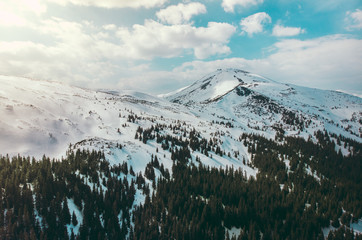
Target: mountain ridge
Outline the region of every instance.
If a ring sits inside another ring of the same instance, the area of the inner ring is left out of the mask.
[[[240,70],[233,69],[219,70],[205,76],[187,88],[183,89],[172,95],[167,95],[166,98],[172,102],[181,104],[200,112],[212,112],[216,109],[225,109],[223,115],[233,119],[240,119],[240,117],[245,117],[251,121],[255,119],[261,122],[267,119],[259,116],[265,115],[273,120],[263,125],[273,125],[273,123],[288,125],[291,120],[287,115],[300,115],[300,122],[317,120],[321,122],[324,128],[327,125],[328,130],[336,133],[345,132],[347,136],[360,141],[362,134],[361,121],[362,113],[361,109],[362,103],[361,98],[336,91],[325,90],[303,87],[295,85],[279,83],[261,76]],[[230,86],[224,88],[220,87],[223,91],[215,92],[213,88],[226,85]],[[302,131],[310,126],[305,124],[297,129]],[[354,121],[358,124],[353,124],[349,125],[345,123]],[[286,121],[281,121],[277,118],[282,118]],[[211,93],[206,88],[211,88]],[[282,113],[278,114],[278,108]],[[313,133],[312,129],[309,134]],[[353,130],[349,131],[351,127]]]
[[[362,122],[362,99],[357,97],[338,92],[314,89],[288,84],[281,84],[275,81],[245,71],[234,69],[219,70],[209,74],[189,86],[173,94],[161,98],[133,91],[95,90],[85,89],[59,83],[4,76],[0,77],[1,116],[0,127],[2,131],[0,137],[1,153],[17,153],[41,155],[61,156],[69,145],[94,137],[98,137],[115,141],[120,137],[117,131],[123,123],[120,117],[130,112],[122,113],[122,110],[134,108],[139,115],[145,114],[150,118],[157,118],[156,122],[164,122],[181,120],[195,126],[222,122],[228,126],[235,125],[234,134],[239,135],[243,132],[260,134],[273,139],[280,133],[308,138],[313,135],[315,131],[326,130],[361,142]],[[220,129],[226,132],[231,130],[225,125],[217,125],[208,130],[201,130],[207,132],[206,137],[209,138],[211,133]],[[15,147],[11,142],[17,142],[19,147]],[[163,114],[168,120],[162,119]],[[175,104],[168,101],[180,103]]]

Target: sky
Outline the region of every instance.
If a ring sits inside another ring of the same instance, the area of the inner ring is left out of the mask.
[[[203,0],[196,1],[146,0],[0,0],[0,75],[21,76],[37,79],[62,82],[77,86],[94,89],[129,89],[154,94],[166,93],[188,85],[219,68],[235,68],[249,71],[282,82],[323,89],[339,90],[362,95],[362,1],[358,0]]]

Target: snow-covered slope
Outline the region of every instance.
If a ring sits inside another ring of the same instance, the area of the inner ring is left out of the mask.
[[[116,141],[119,137],[117,130],[121,125],[120,115],[126,108],[130,108],[132,104],[137,103],[139,111],[146,111],[150,114],[160,115],[160,109],[170,114],[181,111],[177,109],[173,109],[170,103],[140,93],[128,92],[116,94],[103,91],[99,92],[73,87],[55,82],[38,81],[22,78],[7,77],[1,76],[0,81],[0,104],[1,108],[0,140],[1,152],[32,154],[30,155],[49,154],[53,156],[62,155],[70,143],[74,143],[87,138],[98,137]],[[138,100],[140,95],[143,100]]]
[[[191,152],[192,161],[199,161],[207,165],[221,167],[231,166],[243,168],[250,175],[255,175],[257,170],[247,165],[250,158],[247,147],[240,143],[240,136],[244,133],[255,133],[273,139],[280,134],[295,135],[314,139],[314,131],[325,130],[362,142],[362,99],[357,97],[334,91],[326,91],[279,83],[260,76],[236,69],[227,69],[214,72],[190,86],[160,98],[137,92],[106,90],[94,91],[70,86],[55,82],[38,81],[25,78],[0,76],[0,154],[15,155],[19,154],[40,157],[44,154],[51,157],[60,157],[65,155],[67,148],[85,148],[103,150],[111,163],[117,164],[127,160],[136,172],[143,171],[153,155],[157,156],[161,163],[170,170],[172,165],[170,149],[163,149],[162,143],[152,139],[143,144],[140,136],[135,136],[139,128],[149,129],[158,125],[158,133],[154,129],[151,135],[171,136],[177,139],[187,140],[191,133],[196,131],[199,140],[203,140],[219,145],[224,154],[215,154],[216,145],[206,154],[197,150]],[[343,153],[348,154],[347,149],[340,147]]]
[[[293,85],[279,83],[258,75],[235,69],[219,69],[196,82],[192,85],[175,93],[166,96],[167,100],[185,105],[194,112],[204,117],[220,121],[229,121],[247,131],[257,132],[263,135],[272,137],[276,130],[281,130],[287,134],[307,137],[316,131],[325,129],[330,132],[360,141],[362,136],[362,98],[335,91],[329,91],[309,88]]]
[[[184,106],[172,103],[166,100],[141,93],[129,91],[118,92],[106,90],[94,91],[70,86],[55,82],[38,81],[25,78],[0,76],[0,154],[6,154],[15,155],[19,154],[40,157],[44,154],[51,157],[63,157],[69,147],[102,150],[111,164],[118,164],[126,161],[136,172],[143,171],[153,155],[158,156],[159,161],[170,170],[172,163],[170,151],[162,149],[161,144],[154,141],[149,141],[145,144],[134,136],[139,127],[146,129],[158,124],[163,126],[159,134],[182,138],[185,132],[189,133],[195,128],[202,134],[199,138],[211,139],[219,131],[225,134],[225,126],[214,125],[207,120],[199,117],[192,113]],[[222,167],[230,166],[243,167],[249,174],[256,175],[256,170],[244,165],[241,160],[248,157],[247,150],[236,141],[242,132],[240,129],[230,130],[223,138],[224,151],[238,151],[242,154],[238,158],[214,155],[207,156],[196,151],[192,153],[192,158],[195,162],[197,156],[203,163],[211,166]],[[178,125],[180,129],[173,128]],[[230,137],[232,134],[235,138]]]

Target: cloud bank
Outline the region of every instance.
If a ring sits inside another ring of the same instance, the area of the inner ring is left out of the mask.
[[[49,2],[53,2],[53,3],[65,6],[71,4],[81,6],[89,6],[105,8],[141,8],[141,7],[148,8],[158,7],[163,5],[163,4],[167,2],[167,0],[48,0]]]

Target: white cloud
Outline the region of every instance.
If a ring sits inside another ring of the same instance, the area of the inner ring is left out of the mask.
[[[41,26],[40,24],[37,31],[52,37],[57,40],[57,46],[58,51],[62,51],[65,55],[76,58],[91,58],[95,59],[114,58],[121,57],[124,49],[119,45],[106,40],[107,34],[103,34],[102,29],[99,29],[91,23],[87,22],[72,22],[57,18],[53,18],[48,20],[43,21]]]
[[[356,30],[362,29],[362,10],[358,9],[357,9],[353,12],[347,12],[346,15],[345,21],[346,21],[348,26],[346,28],[347,30],[351,30],[358,29]]]
[[[263,31],[264,24],[271,23],[271,18],[267,13],[263,12],[259,12],[249,16],[241,20],[240,24],[243,31],[247,33],[250,37],[251,36],[256,33],[259,33]]]
[[[181,3],[177,5],[173,5],[161,10],[156,13],[157,18],[163,22],[165,23],[172,24],[184,24],[189,22],[191,18],[195,15],[202,14],[206,13],[206,9],[205,5],[202,4],[197,2],[193,2],[191,3],[185,4]]]
[[[362,77],[362,71],[360,64],[362,57],[362,40],[354,39],[339,35],[332,35],[304,41],[300,40],[284,40],[275,44],[275,53],[263,60],[265,66],[264,68],[265,74],[278,80],[303,85],[325,89],[332,88],[348,89],[361,88],[360,80]]]
[[[147,84],[139,85],[143,80],[139,77],[141,72],[147,72],[148,65],[141,59],[149,60],[157,57],[177,57],[181,54],[194,55],[201,59],[217,54],[228,54],[230,50],[227,44],[231,35],[235,33],[236,28],[230,24],[210,22],[207,27],[196,27],[189,25],[176,25],[168,26],[152,20],[147,20],[144,25],[134,25],[131,29],[118,27],[114,25],[97,26],[90,22],[73,22],[57,18],[42,20],[40,25],[32,26],[32,30],[37,32],[37,34],[47,36],[48,42],[38,43],[30,41],[0,41],[0,73],[6,75],[25,76],[42,79],[62,81],[85,87],[114,87],[120,77],[124,79],[136,79],[133,86],[150,86]],[[141,66],[135,67],[135,62],[141,62]],[[152,88],[141,89],[149,92]],[[153,73],[148,76],[158,76]],[[132,83],[123,83],[127,86]],[[154,84],[155,88],[160,87]]]
[[[4,11],[5,10],[0,10],[0,25],[5,26],[25,26],[27,22],[24,18],[12,12]]]
[[[236,28],[230,24],[224,23],[209,22],[207,27],[199,27],[199,28],[189,25],[174,25],[168,26],[152,20],[146,20],[144,25],[134,25],[131,31],[125,28],[122,28],[118,30],[117,34],[127,51],[125,53],[128,57],[136,59],[151,59],[156,56],[169,58],[178,56],[185,50],[193,50],[196,57],[202,59],[217,54],[225,54],[230,53],[230,49],[226,45],[236,30]]]
[[[46,6],[39,1],[41,0],[18,0],[14,1],[0,1],[0,26],[25,26],[29,25],[28,19],[35,17],[33,16],[38,16],[45,12],[46,12]]]
[[[111,31],[115,31],[117,28],[118,27],[114,24],[106,24],[108,25],[103,25],[103,28],[106,30]]]
[[[29,41],[0,41],[0,72],[7,75],[22,76],[69,82],[74,82],[78,85],[86,86],[90,86],[94,83],[111,77],[119,68],[115,62],[118,59],[122,59],[124,49],[117,44],[106,41],[100,32],[90,32],[95,26],[84,23],[78,23],[66,21],[62,19],[53,18],[42,22],[36,29],[39,34],[43,34],[52,39],[47,44],[37,43]]]
[[[9,1],[12,2],[17,2],[17,7],[22,9],[25,11],[30,11],[38,15],[39,15],[46,12],[47,9],[45,4],[44,4],[42,0],[18,0],[16,1]]]
[[[70,4],[82,6],[91,6],[105,8],[142,8],[140,7],[149,8],[158,7],[163,5],[168,0],[46,0],[60,5],[66,5]]]
[[[282,37],[286,37],[295,36],[300,34],[305,33],[305,30],[299,27],[285,27],[278,24],[274,26],[272,34],[273,36]]]
[[[242,7],[246,7],[254,5],[257,5],[263,3],[263,0],[223,0],[222,5],[223,8],[225,12],[234,12],[234,7],[238,5]]]

